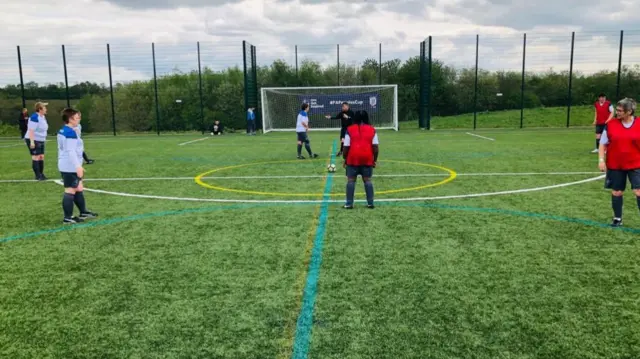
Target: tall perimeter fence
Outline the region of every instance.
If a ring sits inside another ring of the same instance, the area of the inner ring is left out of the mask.
[[[70,105],[82,110],[84,132],[114,134],[132,132],[162,133],[167,132],[207,131],[217,119],[228,129],[244,131],[247,107],[255,107],[259,127],[261,123],[259,91],[260,87],[343,86],[389,84],[398,84],[398,111],[401,128],[443,129],[448,128],[511,128],[589,126],[593,120],[593,103],[602,91],[613,101],[626,97],[639,97],[640,88],[640,30],[601,33],[593,33],[444,36],[431,36],[419,44],[292,45],[204,42],[172,44],[150,43],[123,43],[113,44],[0,47],[0,135],[17,132],[17,121],[22,107],[31,110],[36,101],[49,102],[49,117],[54,124],[62,108]]]

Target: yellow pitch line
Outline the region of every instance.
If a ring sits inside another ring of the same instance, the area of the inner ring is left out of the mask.
[[[208,184],[203,181],[203,177],[207,176],[213,173],[225,170],[263,164],[270,164],[300,162],[298,160],[288,160],[284,161],[275,161],[252,163],[223,167],[205,172],[193,178],[197,184],[203,187],[220,191],[247,194],[258,195],[290,197],[323,197],[325,193],[286,193],[235,189]],[[450,176],[438,182],[419,185],[414,187],[410,187],[378,191],[375,193],[379,195],[386,194],[391,194],[410,191],[414,191],[443,185],[452,181],[457,177],[456,171],[445,167],[429,164],[417,162],[389,160],[382,161],[383,162],[397,163],[416,166],[427,167],[438,169],[448,173]],[[328,195],[333,197],[343,195],[338,193],[329,193]]]
[[[297,294],[295,299],[296,303],[295,313],[299,312],[302,305],[303,292],[310,260],[319,219],[320,215],[320,211],[322,207],[322,203],[319,203],[315,209],[304,252],[303,269],[295,283],[295,291]],[[295,333],[296,322],[297,316],[294,316],[287,321],[284,330],[282,349],[277,356],[278,359],[288,359],[292,352]],[[322,188],[325,188],[328,178],[327,174],[322,183]],[[331,146],[330,151],[330,156],[326,165],[330,164],[333,149]]]

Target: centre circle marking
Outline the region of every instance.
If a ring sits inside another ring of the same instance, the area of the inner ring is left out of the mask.
[[[300,162],[299,160],[288,160],[284,161],[277,161],[259,162],[228,166],[215,169],[197,175],[194,179],[197,184],[205,188],[221,191],[248,194],[270,196],[301,197],[324,197],[325,193],[289,193],[275,192],[257,191],[236,189],[214,185],[204,182],[203,178],[213,173],[240,168],[266,164],[276,164]],[[379,161],[421,166],[438,169],[447,172],[450,176],[438,182],[426,184],[414,187],[410,187],[381,191],[376,191],[376,194],[389,194],[419,190],[443,185],[452,181],[457,177],[457,173],[453,170],[445,167],[429,164],[417,162],[401,161],[389,160]],[[332,193],[328,196],[343,196],[345,193]]]

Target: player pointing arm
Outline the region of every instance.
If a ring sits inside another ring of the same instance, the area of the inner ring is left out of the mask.
[[[341,145],[340,150],[337,156],[342,156],[344,148],[344,140],[346,133],[347,129],[352,123],[354,116],[352,109],[351,111],[348,102],[343,102],[341,112],[334,117],[328,116],[330,115],[324,116],[328,119],[337,119],[341,120],[341,130],[340,135]]]

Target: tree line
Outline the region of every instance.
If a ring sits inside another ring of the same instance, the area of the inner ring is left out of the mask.
[[[522,73],[518,71],[498,71],[478,70],[477,94],[475,90],[476,72],[474,68],[456,68],[436,58],[432,63],[431,86],[431,116],[448,116],[475,112],[497,111],[524,108],[567,106],[570,100],[573,105],[590,105],[600,92],[605,92],[613,101],[617,90],[624,96],[636,97],[640,90],[640,67],[623,67],[619,83],[616,71],[602,71],[591,74],[573,73],[571,96],[569,90],[569,75],[567,71],[525,72],[524,97],[521,96]],[[156,114],[155,85],[153,79],[115,84],[113,88],[116,125],[118,131],[180,131],[205,130],[217,119],[230,128],[245,128],[244,83],[243,70],[235,66],[218,72],[204,67],[202,74],[202,99],[200,95],[199,75],[197,69],[187,72],[177,71],[157,78],[158,98],[158,109]],[[374,59],[367,59],[359,66],[341,64],[339,70],[340,85],[398,84],[399,121],[418,120],[420,82],[420,58],[416,56],[404,61],[393,59],[380,64]],[[338,66],[325,66],[306,59],[297,68],[281,60],[276,60],[270,65],[257,67],[258,87],[325,86],[338,86]],[[68,90],[72,105],[78,107],[83,114],[83,129],[95,132],[112,132],[111,92],[107,85],[88,82],[71,85]],[[50,116],[55,116],[66,104],[67,90],[63,84],[39,84],[31,82],[25,84],[25,95],[29,108],[35,100],[50,101]],[[16,84],[0,88],[0,120],[4,123],[15,123],[22,104],[20,86]]]

